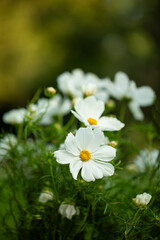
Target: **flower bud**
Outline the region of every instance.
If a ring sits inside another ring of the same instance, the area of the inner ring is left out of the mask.
[[[48,97],[53,97],[54,96],[56,92],[55,88],[51,87],[49,87],[45,89],[45,95]]]
[[[116,109],[115,108],[116,105],[114,100],[111,99],[106,102],[106,107],[110,110]]]
[[[108,146],[109,145],[115,148],[117,147],[118,143],[117,141],[113,141],[109,142]]]

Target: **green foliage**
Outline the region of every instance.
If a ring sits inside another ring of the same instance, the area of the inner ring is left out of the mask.
[[[19,125],[17,129],[17,135],[18,139],[16,145],[12,146],[1,162],[0,186],[1,196],[0,208],[1,222],[0,239],[21,239],[25,240],[32,239],[38,239],[42,240],[55,239],[83,239],[87,240],[96,239],[114,239],[118,240],[125,239],[158,239],[160,232],[160,177],[160,156],[158,159],[158,168],[150,168],[144,172],[140,172],[135,168],[134,159],[144,145],[143,141],[145,141],[145,147],[153,148],[158,146],[158,141],[159,137],[153,122],[140,124],[136,123],[127,126],[120,132],[108,132],[104,134],[110,139],[108,140],[117,142],[117,153],[116,157],[112,162],[116,169],[115,174],[111,177],[105,177],[94,182],[85,182],[79,174],[77,181],[73,179],[68,166],[57,163],[53,152],[57,150],[64,141],[68,132],[73,132],[80,126],[75,118],[69,115],[65,119],[61,119],[60,116],[55,117],[53,124],[46,126],[42,126],[36,122],[29,120]],[[59,209],[60,205],[65,203],[74,205],[79,208],[80,213],[71,219],[60,216]],[[149,192],[152,196],[151,202],[146,206],[136,206],[132,200],[138,193]],[[40,194],[48,191],[53,192],[53,199],[44,203],[39,201]],[[141,144],[137,144],[134,137],[144,139]],[[134,164],[134,168],[130,166]]]

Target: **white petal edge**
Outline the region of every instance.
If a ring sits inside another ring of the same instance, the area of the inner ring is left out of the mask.
[[[71,133],[69,133],[65,141],[65,146],[67,151],[72,154],[76,156],[79,156],[79,149],[78,149],[75,136]]]
[[[54,154],[55,157],[57,162],[61,164],[69,164],[72,160],[76,159],[76,157],[69,153],[65,150],[57,150],[59,151],[55,151]]]
[[[152,105],[155,98],[156,97],[155,93],[151,87],[147,86],[143,86],[138,88],[137,87],[135,94],[135,99],[141,107],[142,106],[148,106]]]
[[[144,115],[137,102],[133,101],[131,101],[128,106],[129,106],[129,108],[133,115],[136,120],[142,121],[144,119]]]
[[[79,159],[71,161],[69,166],[70,170],[71,173],[74,179],[77,180],[77,176],[79,172],[83,165],[83,162]]]
[[[116,149],[110,146],[102,146],[98,148],[98,150],[93,153],[92,154],[92,159],[103,161],[106,161],[107,162],[112,160],[116,155]]]
[[[103,131],[118,131],[122,129],[125,125],[125,124],[120,121],[116,118],[111,117],[107,117],[103,116],[105,117],[101,117],[98,122],[98,127]]]

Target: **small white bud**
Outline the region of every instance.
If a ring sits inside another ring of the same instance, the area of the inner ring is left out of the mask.
[[[48,97],[53,97],[54,96],[56,92],[55,88],[51,87],[49,87],[45,89],[45,95]]]
[[[116,146],[117,148],[118,142],[116,141],[112,141],[107,144],[115,148]]]

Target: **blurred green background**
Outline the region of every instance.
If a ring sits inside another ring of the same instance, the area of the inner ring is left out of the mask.
[[[160,78],[160,33],[159,20],[160,0],[54,0],[0,0],[0,93],[1,113],[7,111],[12,108],[25,106],[28,101],[39,87],[56,86],[56,76],[67,70],[70,71],[75,68],[81,68],[86,72],[94,72],[100,77],[110,76],[112,79],[116,71],[120,70],[126,72],[132,80],[136,81],[138,85],[148,85],[152,86],[158,95],[160,88],[159,80]]]

